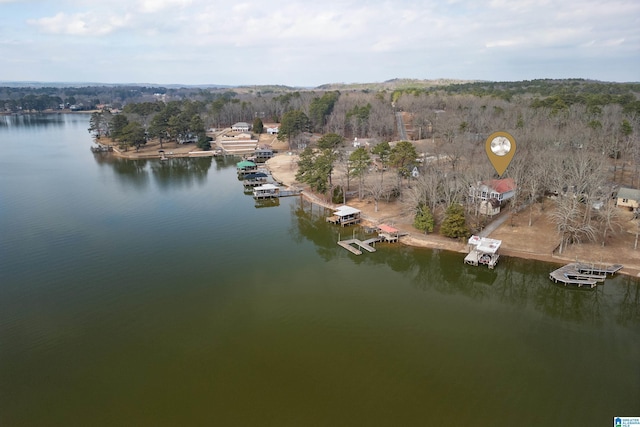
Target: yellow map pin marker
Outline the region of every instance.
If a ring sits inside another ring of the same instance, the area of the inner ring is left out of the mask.
[[[516,151],[516,142],[512,135],[506,132],[499,131],[491,134],[487,139],[485,145],[486,152],[489,159],[499,176],[503,175],[511,161]]]

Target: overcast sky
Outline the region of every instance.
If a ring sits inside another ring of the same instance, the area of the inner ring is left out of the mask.
[[[391,78],[513,80],[574,77],[611,81],[640,81],[640,0],[568,0],[558,1],[536,0],[363,1],[251,0],[0,0],[0,81],[15,81],[249,85],[258,84],[279,84],[308,87],[328,83],[380,82]]]

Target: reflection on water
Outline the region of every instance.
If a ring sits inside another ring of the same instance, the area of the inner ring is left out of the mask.
[[[194,184],[203,185],[206,183],[206,178],[213,161],[213,157],[204,157],[200,158],[174,158],[164,161],[159,161],[151,163],[151,172],[160,189],[166,189],[174,187],[183,188],[187,188]]]
[[[68,117],[64,127],[0,127],[4,155],[0,161],[0,425],[68,426],[73,425],[448,425],[495,426],[505,418],[519,425],[604,425],[616,413],[638,413],[640,336],[638,281],[616,276],[592,292],[560,288],[547,278],[551,265],[505,257],[494,271],[464,265],[463,254],[378,243],[376,252],[355,256],[335,244],[339,238],[368,238],[360,228],[337,228],[325,222],[326,210],[297,198],[284,198],[269,209],[256,209],[257,202],[243,193],[234,169],[237,158],[129,161],[90,153],[87,118]]]
[[[194,184],[201,186],[206,184],[208,171],[212,168],[213,157],[187,158],[173,158],[163,161],[158,159],[146,160],[133,160],[116,157],[108,153],[93,153],[96,163],[102,166],[110,166],[115,172],[117,177],[122,180],[124,185],[132,185],[141,190],[148,186],[152,177],[158,188],[165,190],[176,188],[188,188]]]
[[[543,262],[501,257],[499,267],[493,270],[462,264],[464,254],[436,250],[413,248],[395,244],[378,243],[376,253],[357,256],[349,254],[336,244],[340,232],[343,239],[354,237],[362,239],[368,238],[361,227],[338,228],[327,224],[325,218],[329,211],[301,200],[291,207],[294,224],[291,235],[297,240],[306,239],[313,242],[319,255],[327,262],[346,255],[352,263],[365,266],[383,264],[407,277],[416,287],[426,291],[432,290],[445,295],[461,295],[482,303],[498,302],[518,308],[534,309],[552,318],[600,326],[608,318],[624,326],[640,326],[640,289],[638,281],[628,276],[619,276],[607,279],[606,283],[594,289],[576,289],[559,286],[548,279],[548,272],[554,267]],[[624,284],[621,288],[612,282]]]
[[[293,224],[290,230],[290,235],[295,241],[300,242],[305,239],[314,243],[317,252],[324,261],[331,261],[339,255],[338,249],[343,250],[336,244],[338,235],[336,231],[330,227],[326,221],[327,211],[326,209],[308,202],[301,197],[298,202],[291,205],[291,215]]]
[[[255,208],[257,209],[261,208],[276,207],[280,206],[280,199],[278,198],[269,198],[265,199],[259,199],[255,200]]]
[[[69,122],[74,121],[72,116],[61,114],[20,114],[18,115],[12,115],[0,116],[0,126],[11,128],[26,128],[33,130],[38,128],[55,127],[60,127],[64,126]]]

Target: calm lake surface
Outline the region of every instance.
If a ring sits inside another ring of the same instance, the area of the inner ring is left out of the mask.
[[[338,230],[324,222],[324,211],[294,198],[281,199],[278,206],[257,207],[235,176],[235,159],[173,159],[169,161],[127,161],[89,152],[88,115],[49,115],[0,118],[0,426],[431,426],[442,425],[595,426],[612,425],[612,416],[640,416],[640,291],[638,281],[624,276],[614,277],[594,291],[567,290],[552,283],[547,276],[554,265],[504,258],[495,271],[463,265],[463,254],[379,244],[377,252],[355,256],[336,245]]]

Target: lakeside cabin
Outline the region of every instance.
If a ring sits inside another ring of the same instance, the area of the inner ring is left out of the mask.
[[[268,183],[255,187],[253,191],[253,195],[254,199],[259,199],[278,198],[280,195],[280,188],[276,185]]]
[[[499,259],[499,255],[497,252],[502,242],[501,240],[492,239],[473,235],[468,242],[469,247],[471,248],[469,253],[464,260],[465,263],[473,266],[486,265],[491,269],[495,267]]]
[[[238,162],[237,165],[237,171],[238,175],[244,175],[251,174],[257,172],[257,167],[256,163],[250,161],[244,160],[245,161]]]
[[[326,221],[334,224],[338,224],[344,227],[348,225],[360,223],[361,219],[361,211],[355,208],[345,205],[337,207],[332,216],[326,218]]]

